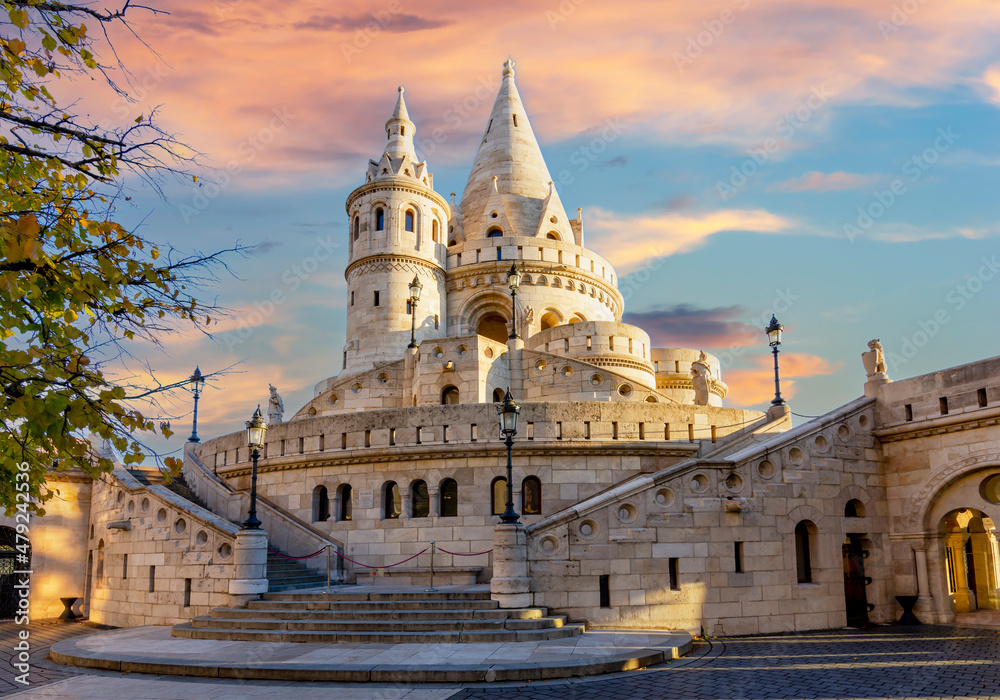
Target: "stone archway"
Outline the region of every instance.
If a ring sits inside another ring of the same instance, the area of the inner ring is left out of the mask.
[[[976,509],[966,508],[951,511],[942,518],[940,529],[943,539],[946,590],[956,613],[969,613],[978,610],[1000,610],[1000,551],[994,522],[988,515]]]

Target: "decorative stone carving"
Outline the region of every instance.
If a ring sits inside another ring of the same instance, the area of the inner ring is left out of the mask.
[[[282,420],[284,408],[282,399],[278,394],[275,386],[269,384],[270,395],[268,407],[268,419],[270,425],[280,424]]]
[[[711,370],[707,362],[707,356],[705,352],[701,352],[699,359],[691,364],[692,383],[695,391],[695,405],[708,405],[711,386]]]

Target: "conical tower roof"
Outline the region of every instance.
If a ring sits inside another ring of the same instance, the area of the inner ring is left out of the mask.
[[[571,236],[568,220],[556,195],[554,203],[550,197],[551,178],[514,82],[514,63],[509,57],[503,66],[503,79],[461,200],[464,236],[468,239],[485,237],[487,229],[496,224],[497,217],[491,217],[490,202],[498,192],[503,201],[505,212],[513,231],[504,230],[504,235],[535,236],[539,228],[541,215],[548,199],[550,210],[555,203],[560,211],[549,215],[558,218],[555,227],[564,239]]]

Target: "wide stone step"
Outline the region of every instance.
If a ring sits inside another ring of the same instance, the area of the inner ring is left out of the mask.
[[[458,632],[512,630],[537,630],[563,627],[564,618],[541,618],[530,620],[448,620],[444,619],[413,621],[392,620],[364,621],[332,621],[220,618],[201,616],[193,619],[191,625],[200,628],[234,630],[250,629],[300,631],[357,632]]]
[[[426,620],[442,619],[459,620],[504,620],[508,619],[521,620],[539,619],[546,616],[541,608],[510,609],[486,609],[474,610],[464,609],[410,610],[386,609],[379,610],[369,609],[328,611],[317,610],[252,608],[214,608],[211,617],[226,618],[347,621],[352,620]]]
[[[272,600],[269,593],[267,599],[259,601],[250,601],[247,608],[254,609],[310,610],[339,610],[343,611],[362,610],[445,610],[454,608],[454,601],[444,600],[412,600],[338,601],[327,601],[314,599],[302,600]],[[462,607],[475,610],[484,609],[499,609],[497,601],[487,600],[472,600],[463,602]]]
[[[583,633],[585,626],[574,624],[561,627],[535,630],[459,631],[417,631],[413,632],[397,631],[352,631],[342,632],[320,631],[296,631],[261,629],[223,629],[201,628],[189,623],[173,626],[172,635],[181,638],[239,641],[305,643],[373,643],[388,644],[437,643],[490,643],[539,641],[572,637]]]
[[[330,601],[399,601],[414,600],[421,601],[438,600],[473,601],[492,600],[488,589],[481,591],[442,591],[438,592],[418,591],[392,591],[382,592],[369,589],[364,591],[352,592],[338,592],[307,594],[268,594],[264,596],[265,600],[283,601],[311,599]]]

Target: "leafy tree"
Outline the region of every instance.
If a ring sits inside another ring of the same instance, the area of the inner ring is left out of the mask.
[[[39,0],[4,0],[0,20],[0,165],[3,175],[0,210],[0,502],[9,512],[16,506],[15,471],[27,462],[32,510],[44,512],[40,505],[53,494],[46,486],[47,470],[76,467],[93,476],[112,469],[112,461],[95,454],[84,438],[90,435],[110,442],[130,465],[144,459],[143,435],[156,430],[156,422],[138,409],[158,405],[156,394],[175,387],[144,384],[134,377],[117,375],[134,342],[157,342],[180,323],[204,330],[216,308],[201,306],[191,294],[212,276],[222,253],[183,255],[172,249],[164,251],[114,220],[117,206],[124,203],[125,178],[137,176],[155,185],[163,174],[180,175],[186,149],[156,125],[154,113],[119,127],[94,124],[55,95],[74,76],[99,78],[121,97],[128,94],[112,78],[125,67],[104,65],[97,56],[100,47],[113,53],[106,27],[116,22],[128,27],[126,13],[141,9],[126,2],[119,10],[99,11],[85,5]],[[176,458],[162,460],[172,470],[180,467]],[[163,421],[158,429],[169,437],[169,425]]]

